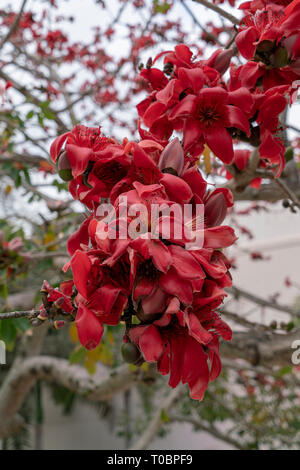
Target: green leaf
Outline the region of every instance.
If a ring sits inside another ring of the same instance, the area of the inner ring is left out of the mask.
[[[30,322],[25,318],[17,318],[19,319],[14,319],[14,324],[18,330],[19,330],[24,333],[31,327]]]
[[[34,112],[32,109],[31,111],[29,111],[26,115],[26,119],[29,120],[33,117],[35,113]]]
[[[8,292],[7,285],[8,284],[4,283],[0,285],[0,297],[3,297],[1,298],[6,299],[8,295]]]
[[[292,372],[293,368],[292,366],[285,366],[281,368],[278,373],[278,376],[281,377],[288,374]]]
[[[77,364],[82,362],[85,358],[86,352],[85,348],[80,346],[81,347],[76,347],[71,353],[69,357],[69,360],[70,364]]]
[[[17,334],[17,329],[12,319],[8,319],[6,320],[2,320],[0,323],[0,339],[2,339],[6,344],[10,344],[14,342],[16,338]]]
[[[52,120],[56,119],[55,118],[55,116],[49,109],[45,108],[47,109],[43,109],[43,111],[45,118]]]
[[[31,184],[31,182],[28,170],[27,168],[23,168],[23,173],[26,181],[30,186]]]

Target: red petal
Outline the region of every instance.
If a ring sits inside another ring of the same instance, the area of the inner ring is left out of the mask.
[[[68,160],[69,160],[72,167],[72,173],[75,178],[80,175],[84,172],[93,154],[92,149],[85,147],[79,147],[75,145],[71,144],[66,144],[66,148]]]
[[[184,249],[180,247],[175,245],[169,246],[169,250],[172,256],[172,264],[176,271],[179,276],[187,280],[201,279],[205,279],[205,274],[199,264],[192,255]]]
[[[143,122],[144,122],[146,126],[150,128],[155,121],[166,111],[166,106],[160,102],[156,101],[149,106],[145,112],[143,116]]]
[[[76,325],[80,342],[86,349],[91,350],[97,347],[100,342],[103,334],[103,326],[97,318],[91,311],[87,309],[85,305],[80,305],[77,312],[76,319]]]
[[[57,158],[62,147],[65,141],[70,134],[70,132],[67,132],[60,136],[55,139],[50,148],[50,154],[52,161],[56,162]]]
[[[157,328],[153,325],[147,327],[141,335],[139,341],[139,346],[142,352],[144,357],[147,362],[157,362],[162,355],[165,349],[165,344]]]
[[[174,175],[165,173],[160,179],[160,181],[164,186],[168,195],[170,200],[175,202],[182,203],[187,203],[192,199],[193,195],[192,191],[188,184],[180,178]]]
[[[204,234],[204,248],[221,248],[227,247],[233,244],[237,239],[233,229],[228,226],[220,226],[216,227],[205,229]]]
[[[88,245],[89,239],[89,234],[88,229],[89,231],[90,218],[87,218],[81,225],[79,229],[74,233],[70,236],[67,242],[67,248],[70,255],[71,256],[74,254],[77,249],[80,249],[80,245],[83,244]]]
[[[196,315],[192,313],[188,314],[187,312],[184,317],[189,330],[190,335],[198,342],[205,345],[209,343],[212,339],[212,335],[204,328],[203,327],[200,322]]]
[[[181,67],[178,71],[178,76],[183,88],[186,89],[191,87],[193,91],[196,95],[197,94],[203,86],[206,77],[205,76],[202,69],[198,68],[191,69],[189,68],[185,68]]]
[[[92,265],[88,255],[83,252],[78,250],[76,251],[71,260],[71,268],[73,273],[74,283],[79,293],[86,299],[88,298],[87,285],[88,279]]]
[[[253,59],[256,48],[256,46],[254,43],[257,39],[259,35],[258,30],[254,27],[250,27],[240,32],[237,36],[235,41],[238,48],[240,52],[245,58],[249,60]]]
[[[186,118],[190,117],[193,113],[196,105],[197,99],[197,97],[193,95],[188,95],[173,108],[169,115],[169,119],[171,120],[181,118]]]
[[[185,304],[188,305],[192,303],[193,297],[191,282],[184,280],[178,276],[175,270],[172,267],[168,272],[168,273],[161,276],[159,282],[160,286],[169,294],[175,296]]]
[[[234,156],[233,145],[231,136],[229,134],[226,129],[222,128],[209,128],[205,130],[204,136],[208,146],[216,156],[222,160],[225,164],[229,164],[233,162]]]
[[[230,105],[227,106],[228,113],[228,117],[230,125],[230,127],[232,127],[240,129],[245,132],[249,137],[250,133],[250,129],[249,122],[246,116],[240,108]]]

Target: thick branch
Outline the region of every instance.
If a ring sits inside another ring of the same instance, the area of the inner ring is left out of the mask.
[[[249,362],[253,365],[261,365],[270,368],[274,366],[293,366],[291,359],[294,351],[291,346],[294,341],[300,339],[300,331],[299,329],[287,334],[280,334],[260,331],[255,329],[244,332],[235,332],[231,341],[229,342],[222,342],[221,347],[221,357],[224,356],[230,358],[243,359]]]
[[[117,393],[124,391],[132,387],[138,378],[140,371],[132,372],[127,365],[122,366],[110,372],[98,372],[92,376],[83,367],[75,365],[70,365],[68,360],[45,356],[38,356],[26,359],[10,370],[0,391],[0,437],[7,435],[7,427],[12,421],[17,414],[23,402],[36,380],[44,380],[50,383],[55,383],[65,387],[93,401],[105,401],[110,399]]]

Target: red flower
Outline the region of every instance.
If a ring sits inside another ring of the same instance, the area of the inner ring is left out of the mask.
[[[233,159],[233,148],[232,139],[227,128],[237,128],[249,135],[249,123],[243,111],[237,107],[229,104],[229,94],[223,89],[219,87],[202,89],[197,96],[193,95],[189,95],[180,102],[171,112],[169,118],[178,120],[179,119],[183,120],[184,148],[185,150],[199,155],[203,150],[205,142],[211,149],[221,160],[227,164],[231,163]]]

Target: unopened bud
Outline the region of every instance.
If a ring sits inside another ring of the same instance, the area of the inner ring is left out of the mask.
[[[233,50],[229,49],[219,49],[206,61],[206,65],[213,68],[219,72],[222,75],[227,71],[230,65],[231,59],[233,55]]]
[[[63,151],[59,157],[57,163],[58,173],[61,178],[65,181],[71,181],[73,178],[72,172],[72,168],[67,156],[67,152]]]
[[[47,320],[48,316],[46,310],[44,309],[42,309],[37,317],[39,320],[43,321]]]
[[[55,306],[59,309],[61,308],[64,303],[64,297],[61,297],[57,299],[54,303]]]
[[[130,342],[126,342],[128,343],[123,343],[121,349],[122,356],[125,362],[132,364],[136,363],[140,360],[141,356],[141,352],[140,351],[135,344],[134,344]]]
[[[66,322],[62,320],[57,320],[53,322],[55,329],[59,330],[59,329],[63,328],[66,324]]]
[[[184,164],[184,152],[182,147],[178,138],[173,139],[165,148],[162,152],[159,159],[158,164],[159,169],[163,171],[168,169],[171,174],[172,171],[176,175],[180,175],[182,172]]]

